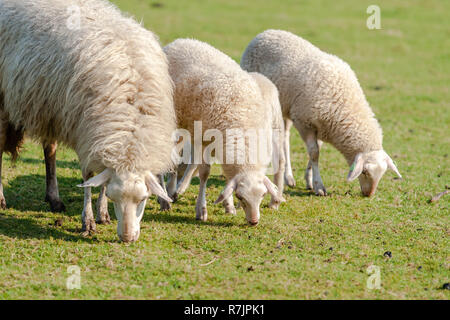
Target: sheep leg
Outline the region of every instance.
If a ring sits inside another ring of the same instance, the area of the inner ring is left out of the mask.
[[[236,209],[234,205],[233,196],[232,194],[231,196],[227,198],[223,201],[223,205],[225,209],[225,213],[227,214],[236,215]]]
[[[91,187],[84,187],[84,205],[82,215],[82,235],[87,236],[93,234],[96,230],[96,226],[92,208],[92,198]],[[86,181],[93,176],[93,172],[83,172],[83,177],[84,181]]]
[[[200,183],[199,192],[196,205],[196,219],[199,220],[203,221],[207,221],[207,211],[206,194],[207,182],[210,172],[210,165],[206,164],[200,165],[199,172]]]
[[[3,193],[2,176],[2,164],[3,154],[6,142],[6,138],[8,123],[4,119],[0,119],[0,208],[4,210],[6,209],[6,201]],[[2,99],[0,94],[0,106],[2,106]]]
[[[177,186],[177,191],[171,197],[175,202],[178,198],[178,196],[184,193],[190,184],[192,177],[198,166],[199,165],[193,164],[189,164],[183,176],[179,182]]]
[[[171,204],[167,201],[159,197],[158,198],[157,200],[160,205],[160,211],[166,211],[171,209]],[[167,190],[164,178],[164,174],[159,174],[158,177],[160,181],[160,184],[164,190]]]
[[[171,172],[167,175],[169,175],[167,186],[167,191],[169,195],[175,194],[176,193],[177,185],[177,172],[175,171],[173,172]]]
[[[322,141],[318,140],[315,132],[310,131],[307,133],[302,135],[306,143],[309,156],[309,162],[308,166],[311,165],[312,173],[312,179],[313,189],[316,195],[322,196],[326,196],[327,194],[326,190],[324,186],[320,175],[319,166],[319,160],[320,148],[322,144]]]
[[[96,223],[101,224],[109,224],[111,223],[110,216],[108,210],[108,201],[106,195],[106,185],[102,185],[97,202],[96,203],[96,210],[97,214],[96,219]]]
[[[283,146],[277,141],[274,140],[274,155],[273,160],[278,162],[278,167],[276,172],[274,175],[274,183],[278,189],[279,195],[282,195],[284,189],[285,169],[286,161]],[[271,201],[268,208],[274,209],[278,209],[280,204],[279,200],[272,196],[271,197]]]
[[[285,182],[289,187],[295,187],[296,183],[293,175],[290,156],[290,132],[292,125],[292,120],[286,118],[284,119],[285,123],[284,142],[285,165],[285,172],[284,176]]]
[[[2,144],[0,151],[0,208],[4,210],[6,209],[6,201],[3,192],[3,188],[1,176],[2,176],[2,166],[3,150],[3,146]]]
[[[56,157],[57,141],[47,143],[43,143],[44,156],[45,160],[46,174],[46,192],[45,201],[49,203],[52,212],[62,212],[66,211],[64,203],[60,200],[57,180],[56,169]]]
[[[313,183],[313,176],[312,161],[310,160],[309,159],[307,167],[305,171],[305,175],[306,187],[308,190],[314,190]],[[320,152],[321,147],[323,143],[321,140],[317,140],[318,147]]]

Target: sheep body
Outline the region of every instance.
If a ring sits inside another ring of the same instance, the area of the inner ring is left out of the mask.
[[[343,154],[349,164],[354,162],[358,154],[365,154],[365,160],[376,157],[370,152],[380,152],[379,156],[387,158],[381,154],[382,149],[382,131],[366,99],[355,74],[346,62],[335,56],[324,52],[307,41],[289,32],[278,30],[267,30],[254,38],[248,46],[242,57],[241,66],[248,71],[260,72],[269,78],[278,88],[283,115],[286,120],[292,120],[307,145],[310,156],[306,177],[308,187],[313,188],[317,193],[322,195],[326,194],[317,168],[312,168],[318,161],[319,152],[322,141],[329,142]],[[310,177],[313,170],[314,178]],[[290,126],[286,125],[286,131]]]
[[[203,42],[190,39],[178,39],[163,48],[169,60],[169,70],[175,85],[174,103],[179,127],[187,130],[194,136],[194,121],[202,121],[202,134],[209,129],[214,129],[222,132],[224,157],[222,166],[223,172],[228,183],[222,195],[226,195],[220,201],[224,200],[227,212],[233,213],[232,200],[232,192],[240,193],[239,188],[245,189],[255,187],[256,204],[252,208],[253,212],[246,211],[249,222],[256,224],[259,219],[259,205],[264,192],[257,193],[265,188],[263,184],[268,163],[261,163],[260,159],[255,163],[227,163],[227,157],[226,150],[235,150],[236,136],[228,133],[230,129],[250,130],[264,129],[271,137],[271,110],[269,105],[264,103],[259,87],[250,74],[242,70],[238,64],[222,52]],[[205,194],[206,180],[209,174],[209,167],[203,164],[199,167],[200,191],[197,203],[197,219],[206,220],[206,209]],[[189,166],[182,180],[181,194],[186,187],[195,169]],[[245,152],[249,152],[249,142],[245,140]],[[241,190],[245,197],[247,190]]]
[[[165,194],[156,184],[154,175],[172,168],[171,148],[172,134],[176,128],[175,116],[173,106],[173,86],[168,70],[167,60],[155,35],[130,18],[123,16],[115,6],[104,0],[0,0],[0,112],[1,120],[0,133],[1,151],[11,151],[14,155],[14,148],[5,146],[19,143],[17,136],[8,134],[7,127],[12,127],[18,132],[27,134],[48,143],[56,141],[64,143],[75,150],[79,158],[85,184],[85,203],[83,213],[83,228],[86,232],[95,231],[95,223],[92,215],[90,187],[106,183],[114,194],[119,236],[125,241],[135,241],[139,235],[140,218],[145,204],[127,206],[123,203],[153,193]],[[99,175],[91,179],[93,173],[102,171]]]

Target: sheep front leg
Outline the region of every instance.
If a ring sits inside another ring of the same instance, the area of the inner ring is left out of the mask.
[[[171,204],[167,201],[163,199],[160,197],[158,197],[157,200],[160,205],[160,211],[167,211],[171,209]],[[161,187],[165,190],[167,190],[164,178],[164,174],[162,174],[158,175]]]
[[[87,236],[93,234],[96,230],[96,226],[92,208],[92,198],[91,187],[84,187],[84,205],[82,215],[82,235]],[[93,176],[92,172],[87,173],[83,171],[83,177],[84,181],[89,180]]]
[[[189,164],[183,176],[179,182],[177,186],[177,189],[174,195],[168,195],[175,201],[177,200],[179,195],[183,194],[187,189],[190,184],[192,177],[198,166],[199,165],[193,164]]]
[[[295,187],[296,183],[294,178],[293,175],[291,164],[290,155],[290,132],[292,125],[292,121],[288,118],[284,119],[285,123],[284,142],[285,166],[285,176],[284,174],[285,183],[290,187]]]
[[[283,148],[284,147],[277,143],[274,146],[274,150],[277,150],[278,154],[274,156],[274,164],[276,160],[278,163],[278,167],[276,172],[274,175],[274,184],[277,186],[279,195],[282,196],[284,189],[285,166],[286,163],[285,156]],[[278,209],[280,204],[279,200],[275,197],[271,195],[271,201],[269,205],[269,208],[274,209]]]
[[[57,141],[48,143],[44,142],[43,145],[44,154],[46,171],[46,192],[45,201],[49,203],[52,212],[62,212],[66,211],[64,203],[60,200],[57,180],[56,169],[56,157]]]
[[[210,172],[210,165],[206,164],[204,164],[199,167],[199,173],[200,183],[199,192],[196,205],[196,219],[199,220],[203,221],[207,221],[207,209],[206,194],[207,182]]]
[[[106,185],[102,185],[96,205],[97,216],[96,217],[96,223],[101,224],[109,224],[111,223],[110,216],[108,210],[108,201],[106,195]]]
[[[313,181],[313,173],[312,162],[313,161],[309,160],[305,172],[305,176],[306,188],[309,190],[314,190]],[[320,152],[321,147],[323,143],[321,140],[317,140],[318,147]]]
[[[318,140],[316,134],[312,132],[306,133],[306,139],[304,139],[306,143],[309,156],[310,160],[309,161],[307,170],[306,174],[309,174],[308,170],[312,170],[312,183],[313,189],[316,195],[322,196],[326,196],[327,194],[326,190],[324,186],[320,175],[319,166],[319,159],[320,149],[322,142]],[[310,165],[312,169],[308,169]],[[307,185],[309,182],[307,179]]]
[[[227,198],[223,201],[223,205],[225,209],[225,213],[227,214],[236,215],[236,209],[234,205],[233,196],[232,194],[231,196]]]

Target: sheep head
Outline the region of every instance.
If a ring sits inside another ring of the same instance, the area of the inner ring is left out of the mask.
[[[384,150],[379,150],[377,151],[372,151],[357,154],[348,174],[348,181],[352,181],[359,177],[359,179],[361,190],[364,196],[372,196],[376,190],[379,182],[387,169],[393,170],[401,179],[402,177],[393,161]]]
[[[280,202],[285,201],[279,192],[276,186],[272,183],[268,177],[261,173],[257,172],[247,172],[238,174],[228,182],[225,188],[215,202],[215,203],[219,203],[230,197],[235,192],[241,206],[244,210],[246,215],[246,219],[251,226],[255,226],[259,223],[260,215],[260,205],[263,198],[267,193],[273,195],[276,200]]]
[[[108,168],[98,175],[84,182],[80,187],[96,187],[106,184],[106,196],[113,201],[116,216],[118,221],[117,232],[120,239],[124,242],[134,242],[139,238],[140,232],[140,224],[144,211],[147,199],[150,195],[154,194],[169,202],[173,202],[167,195],[166,191],[160,186],[155,176],[150,172],[140,174],[128,172],[118,173],[114,170]]]

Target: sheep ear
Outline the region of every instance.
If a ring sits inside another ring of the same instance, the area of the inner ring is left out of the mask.
[[[386,160],[388,168],[394,171],[401,180],[402,178],[402,177],[399,171],[395,165],[393,160],[386,154]]]
[[[233,179],[229,181],[225,188],[214,203],[216,204],[220,203],[231,196],[236,189],[237,185],[236,181],[233,177]]]
[[[149,171],[146,175],[145,180],[146,185],[149,191],[159,197],[170,203],[173,202],[172,200],[167,194],[166,190],[162,187],[158,181],[158,179],[150,172]]]
[[[89,179],[83,183],[76,186],[83,188],[90,187],[97,187],[103,185],[110,180],[111,177],[113,173],[113,169],[107,168],[101,173]]]
[[[353,163],[350,168],[350,170],[347,179],[350,182],[354,180],[359,177],[363,170],[364,161],[361,153],[357,154]]]
[[[278,189],[276,185],[272,183],[272,182],[266,175],[263,180],[263,182],[267,189],[269,193],[273,196],[276,201],[281,203],[286,201],[282,195],[280,194]]]

